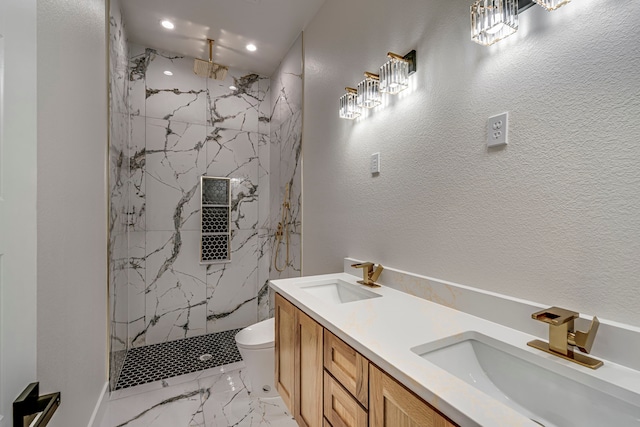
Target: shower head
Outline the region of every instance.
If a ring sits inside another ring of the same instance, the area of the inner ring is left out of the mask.
[[[224,80],[226,76],[228,71],[228,67],[218,64],[214,63],[212,59],[212,52],[214,40],[208,39],[209,47],[209,61],[199,59],[195,59],[194,64],[194,73],[201,77],[205,77],[218,80]]]

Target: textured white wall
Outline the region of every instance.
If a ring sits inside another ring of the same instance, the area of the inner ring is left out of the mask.
[[[102,388],[107,380],[106,367],[107,350],[106,217],[107,93],[105,19],[105,0],[39,0],[38,5],[38,307],[38,376],[42,392],[62,391],[62,404],[52,421],[52,426],[79,426],[87,424]]]
[[[392,1],[327,0],[305,33],[304,208],[303,274],[307,275],[341,270],[343,255],[372,260],[401,269],[548,304],[557,305],[640,326],[640,152],[640,2],[629,0],[577,0],[550,14],[537,6],[521,14],[520,31],[513,37],[486,49],[469,40],[469,0]],[[337,105],[344,86],[357,84],[365,70],[374,71],[384,62],[387,50],[403,54],[416,47],[419,71],[412,78],[413,88],[366,118],[355,122],[337,119]],[[486,150],[486,118],[504,111],[510,111],[510,144],[504,149]],[[370,153],[381,151],[382,174],[372,178],[368,171]]]

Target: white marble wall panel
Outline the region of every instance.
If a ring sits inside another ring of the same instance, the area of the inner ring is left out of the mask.
[[[146,230],[200,230],[200,213],[199,184],[200,176],[205,172],[206,158],[204,143],[206,136],[206,128],[202,125],[146,118],[146,161]]]
[[[268,286],[271,262],[271,250],[270,231],[266,228],[260,228],[258,231],[258,292],[257,296],[258,312],[258,321],[261,321],[273,317],[272,310],[273,305],[272,298],[273,291]]]
[[[301,275],[301,199],[302,195],[301,178],[302,130],[302,37],[300,37],[289,52],[272,78],[271,93],[272,106],[269,161],[270,165],[270,232],[271,258],[270,279],[295,277]],[[289,232],[288,263],[287,256],[286,235],[279,241],[275,234],[279,223],[283,218],[283,200],[288,187],[290,207],[287,213],[285,227]],[[273,296],[266,294],[260,298],[260,315],[264,316],[267,312],[271,314],[273,310]],[[278,266],[283,272],[275,268],[276,256]]]
[[[128,276],[127,265],[128,261],[127,254],[127,235],[124,231],[120,233],[115,233],[111,235],[110,280],[110,288],[111,295],[110,302],[111,308],[110,312],[111,322],[111,351],[125,350],[127,346],[128,302],[127,288]]]
[[[199,231],[146,231],[146,284],[145,297],[146,327],[146,343],[150,344],[204,334],[206,330],[206,267],[198,265],[199,255]]]
[[[127,215],[129,198],[128,189],[128,177],[129,173],[127,151],[129,136],[128,93],[128,51],[125,30],[121,13],[119,0],[113,0],[110,5],[109,48],[110,55],[109,70],[109,107],[110,111],[109,170],[110,201],[109,212],[109,281],[108,285],[110,326],[110,378],[115,381],[124,360],[123,355],[127,345],[128,315],[128,271],[126,267],[128,262],[127,239]]]
[[[144,231],[146,228],[146,185],[145,172],[146,150],[146,118],[139,116],[131,116],[130,122],[131,130],[131,134],[129,139],[128,158],[129,173],[128,186],[129,203],[127,213],[127,226],[129,231]]]
[[[213,80],[209,79],[207,83],[208,90],[207,99],[207,124],[212,127],[256,132],[260,132],[259,119],[261,115],[261,105],[265,101],[268,91],[268,79],[255,74],[243,73],[230,69],[225,81]],[[230,85],[236,86],[236,90],[229,90]]]
[[[206,91],[207,79],[198,76],[193,73],[194,59],[155,50],[147,50],[149,58],[145,79],[146,85],[146,98],[145,113],[146,117],[204,125],[206,118]],[[173,72],[172,76],[165,75],[165,71]]]
[[[129,302],[128,307],[128,348],[145,345],[146,325],[145,299],[146,283],[146,259],[147,255],[146,246],[146,232],[142,231],[128,231],[128,298]]]
[[[207,333],[215,332],[247,326],[257,321],[258,263],[258,234],[256,230],[236,230],[232,233],[231,246],[231,262],[222,264],[212,264],[207,266]]]
[[[271,96],[270,79],[261,78],[258,83],[259,83],[259,89],[261,93],[264,93],[264,97],[259,106],[258,131],[261,135],[265,135],[268,137],[270,133],[271,107]]]
[[[247,326],[257,320],[258,278],[266,282],[269,272],[258,243],[259,220],[268,227],[270,211],[268,203],[269,184],[270,80],[262,76],[231,69],[224,81],[198,78],[193,72],[193,59],[130,44],[128,102],[131,118],[128,154],[129,180],[129,205],[126,224],[130,237],[128,346],[148,345],[177,338]],[[200,179],[201,175],[231,177],[231,198],[232,262],[223,264],[203,265],[199,264],[200,208]],[[260,195],[261,177],[265,196]],[[164,70],[172,71],[172,76],[165,76]],[[236,90],[228,89],[235,84]]]
[[[128,70],[129,82],[128,103],[129,113],[133,116],[146,116],[145,106],[146,94],[146,87],[145,78],[151,55],[151,50],[135,44],[129,44],[129,65]]]
[[[259,133],[234,130],[227,130],[216,128],[208,135],[206,148],[207,154],[207,164],[206,175],[211,176],[231,177],[231,227],[235,230],[257,229],[258,221],[258,210],[259,206],[258,185],[259,166],[258,149],[260,137]]]
[[[270,226],[270,193],[270,154],[271,150],[270,143],[270,136],[266,135],[260,134],[258,144],[258,180],[257,182],[260,195],[258,202],[258,227],[268,229]]]

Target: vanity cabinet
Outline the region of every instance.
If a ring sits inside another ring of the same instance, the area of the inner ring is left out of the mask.
[[[276,388],[281,397],[291,413],[295,415],[294,399],[295,377],[295,356],[296,340],[295,336],[296,328],[296,316],[297,308],[290,303],[278,294],[275,294],[275,378]]]
[[[456,427],[429,405],[390,376],[371,363],[364,356],[316,322],[280,295],[276,293],[276,387],[300,427]]]
[[[304,427],[321,427],[323,423],[322,416],[323,364],[323,328],[312,319],[276,293],[275,320],[276,328],[275,341],[276,359],[275,373],[276,387],[286,405],[294,416],[299,426]]]

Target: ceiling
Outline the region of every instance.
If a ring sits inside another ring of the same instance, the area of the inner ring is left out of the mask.
[[[130,42],[187,56],[208,59],[207,37],[215,40],[213,55],[214,62],[238,69],[254,72],[266,76],[272,75],[300,33],[311,20],[325,0],[122,0],[121,4],[128,38]],[[166,18],[175,24],[174,30],[166,30],[159,23]],[[245,46],[250,43],[256,44],[258,50],[250,53]]]

